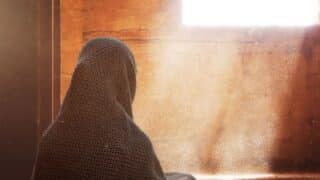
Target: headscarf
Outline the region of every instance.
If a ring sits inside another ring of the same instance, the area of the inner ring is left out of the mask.
[[[165,179],[163,172],[150,140],[145,134],[133,121],[132,108],[132,103],[134,98],[136,86],[136,80],[135,61],[133,56],[128,47],[123,43],[115,39],[109,38],[98,38],[88,42],[81,51],[78,62],[73,74],[70,86],[68,90],[60,111],[55,122],[49,127],[40,141],[35,168],[33,176],[35,180],[66,179],[70,180],[91,179],[125,179],[148,180],[160,180]]]

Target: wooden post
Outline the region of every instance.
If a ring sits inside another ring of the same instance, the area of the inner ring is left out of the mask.
[[[59,96],[60,94],[60,11],[60,4],[58,0],[43,1],[39,0],[39,15],[38,13],[39,21],[39,57],[38,61],[39,67],[38,71],[39,95],[39,119],[38,117],[39,137],[43,132],[52,122],[57,114],[59,108],[60,102]]]

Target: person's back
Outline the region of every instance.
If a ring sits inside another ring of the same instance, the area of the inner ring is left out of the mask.
[[[51,125],[45,133],[39,145],[38,154],[33,177],[35,180],[46,179],[120,179],[151,179],[149,180],[165,179],[165,176],[155,153],[151,142],[147,136],[137,127],[133,120],[132,111],[132,102],[134,98],[136,86],[135,62],[133,56],[128,47],[118,40],[107,38],[98,38],[88,42],[81,51],[78,64],[73,74],[72,81],[56,121]]]

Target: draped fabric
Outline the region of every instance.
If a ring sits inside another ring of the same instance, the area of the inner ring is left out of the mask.
[[[115,39],[107,38],[98,38],[88,42],[83,48],[80,54],[77,66],[74,71],[71,83],[59,113],[56,120],[48,129],[40,141],[36,163],[33,178],[36,180],[46,180],[57,179],[61,180],[100,179],[125,179],[148,180],[164,180],[165,176],[149,139],[139,127],[133,122],[132,107],[132,102],[134,98],[136,86],[136,78],[135,61],[133,55],[125,44]]]

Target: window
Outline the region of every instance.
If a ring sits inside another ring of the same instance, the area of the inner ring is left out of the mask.
[[[318,0],[182,0],[183,10],[183,25],[200,26],[305,26],[315,24],[318,22],[319,8]]]

